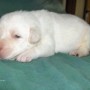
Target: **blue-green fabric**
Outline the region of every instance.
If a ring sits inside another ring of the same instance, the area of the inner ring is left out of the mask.
[[[61,13],[65,12],[64,7],[63,9],[62,1],[64,0],[0,0],[0,16],[6,13],[17,10],[31,10],[46,9],[52,11],[58,12]]]
[[[76,57],[67,55],[65,54],[61,54],[61,53],[50,57],[44,58],[40,58],[32,61],[28,63],[22,63],[14,61],[0,61],[0,90],[90,90],[90,60],[90,56],[85,57],[81,58]]]

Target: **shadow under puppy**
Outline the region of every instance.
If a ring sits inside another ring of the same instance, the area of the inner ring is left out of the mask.
[[[17,61],[26,62],[30,61],[39,57],[45,57],[53,55],[59,52],[68,53],[71,55],[79,56],[79,57],[88,55],[90,50],[90,27],[86,22],[75,16],[67,14],[59,14],[45,10],[38,10],[36,11],[17,11],[6,14],[5,15],[1,17],[0,22],[0,58],[3,59],[9,59],[16,58]]]

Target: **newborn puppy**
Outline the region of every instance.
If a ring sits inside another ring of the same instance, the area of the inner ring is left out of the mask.
[[[30,61],[39,57],[45,57],[53,55],[56,53],[60,52],[64,53],[68,53],[71,55],[79,56],[79,57],[88,55],[90,50],[90,27],[86,22],[75,16],[67,14],[59,14],[45,10],[38,10],[36,11],[30,11],[32,12],[26,11],[17,11],[9,13],[1,17],[0,22],[0,58],[3,59],[11,59],[15,58],[18,61],[25,62]]]

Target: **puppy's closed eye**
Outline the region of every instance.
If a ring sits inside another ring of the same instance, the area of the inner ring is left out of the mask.
[[[22,35],[20,33],[13,31],[11,33],[11,37],[14,39],[18,39],[22,38]]]
[[[17,34],[16,35],[15,33],[14,38],[18,39],[22,37],[21,36]]]

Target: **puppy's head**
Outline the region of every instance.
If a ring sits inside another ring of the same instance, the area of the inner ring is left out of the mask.
[[[40,39],[40,35],[36,29],[36,28],[30,26],[30,24],[28,20],[29,19],[25,20],[26,18],[24,20],[24,17],[21,17],[24,15],[17,15],[17,13],[15,14],[9,14],[2,17],[0,21],[0,58],[6,59],[10,59],[13,58],[26,50],[32,48]]]

